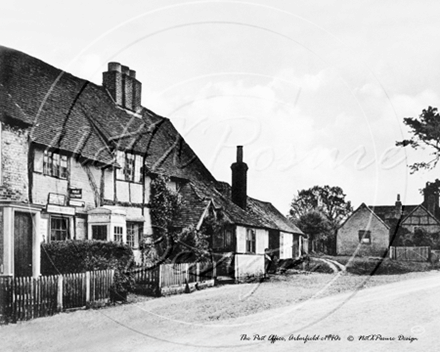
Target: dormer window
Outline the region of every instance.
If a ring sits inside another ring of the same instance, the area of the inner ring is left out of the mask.
[[[125,180],[127,181],[134,182],[135,166],[135,155],[134,155],[130,153],[125,153],[125,163],[123,171],[125,176]]]
[[[143,160],[142,156],[133,153],[127,152],[117,151],[117,161],[121,168],[117,170],[117,179],[123,181],[139,183],[142,182],[142,175],[141,171]]]
[[[67,179],[68,175],[68,157],[59,153],[49,151],[45,150],[44,152],[40,151],[35,151],[34,164],[34,171],[37,172],[42,173],[45,175],[59,178],[63,179]]]

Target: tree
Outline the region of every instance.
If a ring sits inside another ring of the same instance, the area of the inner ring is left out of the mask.
[[[404,119],[404,124],[410,128],[413,135],[410,139],[406,139],[396,142],[396,146],[400,146],[405,147],[410,146],[416,150],[420,148],[428,147],[431,151],[432,159],[428,161],[418,162],[410,165],[411,173],[413,173],[421,169],[434,169],[440,159],[440,116],[437,109],[430,106],[426,109],[422,110],[422,114],[417,118],[408,117]]]
[[[315,244],[319,240],[325,242],[327,249],[331,251],[335,244],[336,232],[341,223],[350,215],[353,210],[351,202],[344,200],[346,196],[341,188],[336,186],[331,187],[326,185],[324,186],[315,186],[309,189],[299,191],[297,196],[294,197],[291,203],[291,208],[289,212],[289,217],[305,234],[311,234],[307,232],[314,227],[307,227],[301,228],[309,221],[313,219],[312,223],[317,222],[318,218],[315,213],[318,212],[323,216],[319,218],[324,222],[321,225],[315,226],[316,230],[319,226],[323,229],[330,228],[319,235],[316,231],[314,237]],[[300,218],[312,212],[309,218]],[[308,219],[305,223],[305,219]]]
[[[330,221],[333,227],[337,227],[353,210],[350,201],[345,200],[345,195],[342,188],[336,186],[332,187],[327,185],[323,187],[319,186],[315,186],[309,189],[299,191],[297,196],[293,198],[289,214],[291,219],[296,220],[300,218],[300,216],[305,214],[313,210],[318,210]]]
[[[296,222],[296,224],[303,232],[309,236],[309,251],[316,251],[318,246],[318,241],[321,241],[321,243],[327,239],[332,236],[332,226],[329,220],[320,211],[314,210],[310,211],[300,216],[300,217]]]

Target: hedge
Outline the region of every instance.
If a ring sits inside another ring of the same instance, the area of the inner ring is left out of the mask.
[[[53,275],[71,273],[76,273],[88,271],[113,269],[122,272],[129,268],[134,262],[133,251],[128,245],[114,242],[85,240],[69,240],[65,241],[57,241],[41,244],[41,271],[42,275]]]

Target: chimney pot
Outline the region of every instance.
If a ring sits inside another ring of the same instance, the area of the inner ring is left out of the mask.
[[[126,66],[122,65],[121,68],[122,74],[127,75],[129,74],[129,70],[130,70],[128,66]]]
[[[402,204],[400,200],[400,194],[397,194],[397,199],[395,203],[395,207],[396,217],[400,217],[402,213]]]
[[[108,71],[112,71],[121,72],[121,64],[117,62],[109,62],[108,65]]]
[[[243,146],[237,146],[237,162],[243,162]]]
[[[133,78],[136,78],[136,71],[131,69],[129,69],[129,76]]]

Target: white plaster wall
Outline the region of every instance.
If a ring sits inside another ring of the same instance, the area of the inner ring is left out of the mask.
[[[235,276],[236,280],[240,280],[248,276],[260,276],[264,274],[264,255],[255,255],[239,254],[235,254]]]
[[[287,259],[292,258],[292,252],[293,238],[293,234],[288,233],[280,232],[280,247],[281,245],[280,252],[280,259]]]
[[[236,249],[237,253],[245,253],[246,251],[246,228],[242,226],[237,226],[236,229],[236,243],[237,247]]]
[[[264,250],[269,247],[268,243],[269,239],[269,235],[267,230],[261,229],[257,229],[256,232],[256,253],[259,254],[264,254]]]

